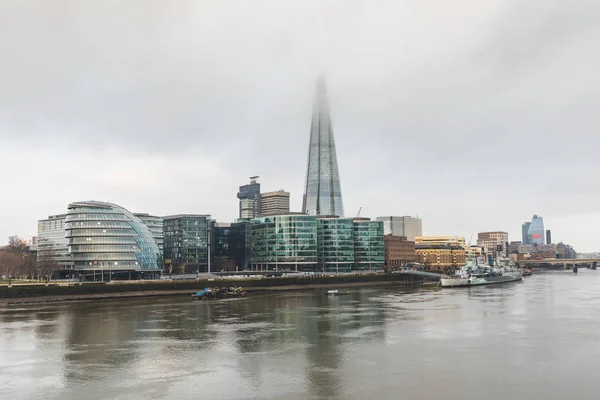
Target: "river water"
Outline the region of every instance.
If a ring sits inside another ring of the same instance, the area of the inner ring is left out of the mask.
[[[579,274],[559,272],[538,273],[521,283],[465,289],[353,289],[349,296],[327,297],[321,292],[293,292],[259,295],[217,302],[198,302],[185,297],[55,305],[0,309],[0,398],[5,399],[332,399],[572,399],[597,398],[600,369],[600,271],[580,270]]]

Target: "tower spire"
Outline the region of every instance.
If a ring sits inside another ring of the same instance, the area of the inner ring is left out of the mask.
[[[303,204],[303,212],[312,215],[332,215],[343,216],[344,214],[339,173],[334,136],[333,132],[324,75],[319,75],[317,79],[315,98],[311,125],[309,149]]]

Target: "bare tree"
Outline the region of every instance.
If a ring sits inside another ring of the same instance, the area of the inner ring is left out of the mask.
[[[37,256],[37,262],[35,265],[35,272],[33,278],[36,279],[41,279],[47,276],[50,277],[54,271],[60,269],[60,267],[56,260],[56,255],[53,250],[45,251],[43,256]]]

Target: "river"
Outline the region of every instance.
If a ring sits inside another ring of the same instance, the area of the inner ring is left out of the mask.
[[[520,283],[465,289],[353,289],[349,296],[327,297],[321,292],[291,292],[259,295],[217,302],[199,302],[186,297],[0,308],[0,399],[314,399],[573,399],[596,398],[600,368],[600,271],[580,270],[579,274],[561,271],[536,274]]]

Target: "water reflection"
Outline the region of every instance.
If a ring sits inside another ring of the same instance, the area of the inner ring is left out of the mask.
[[[600,294],[594,289],[600,280],[600,273],[589,271],[575,276],[553,273],[532,277],[522,283],[496,287],[449,290],[425,289],[410,291],[395,289],[356,289],[349,296],[329,297],[322,292],[300,292],[262,295],[216,302],[196,302],[185,297],[119,302],[86,303],[32,308],[16,308],[0,310],[0,371],[2,392],[13,398],[145,398],[308,398],[398,398],[399,392],[408,398],[443,397],[476,398],[467,388],[453,383],[462,373],[474,376],[475,392],[498,393],[498,398],[525,393],[535,397],[556,383],[547,378],[543,386],[530,384],[544,380],[539,371],[551,368],[564,374],[570,358],[591,369],[594,355],[600,355],[600,318],[596,312],[600,306]],[[582,393],[591,385],[573,377],[572,389]],[[566,391],[561,387],[545,394],[551,397]],[[482,379],[494,375],[494,381]]]

